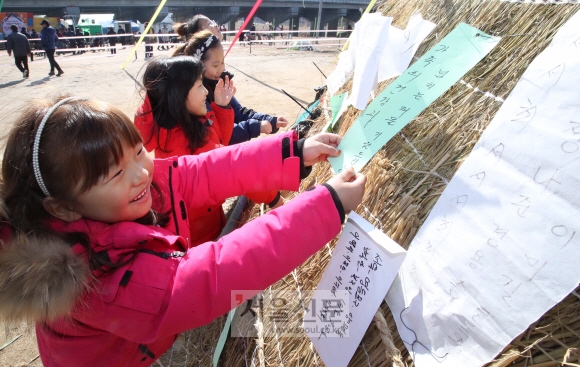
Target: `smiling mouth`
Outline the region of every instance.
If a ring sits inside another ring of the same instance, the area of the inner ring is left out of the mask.
[[[138,196],[131,200],[131,202],[134,202],[142,198],[147,192],[147,188],[145,188],[143,192],[138,195]]]

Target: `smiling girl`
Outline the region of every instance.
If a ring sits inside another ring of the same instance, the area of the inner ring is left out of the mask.
[[[252,189],[267,190],[296,190],[308,167],[322,160],[325,155],[336,156],[339,136],[323,134],[299,142],[295,134],[287,133],[245,144],[216,150],[205,155],[153,160],[145,153],[140,135],[130,120],[119,110],[105,103],[79,98],[61,98],[55,101],[34,102],[10,132],[3,159],[0,193],[2,218],[0,250],[0,320],[17,323],[24,321],[35,323],[41,361],[45,367],[84,366],[148,367],[171,346],[180,332],[206,324],[231,309],[231,290],[262,290],[287,274],[321,248],[339,232],[346,213],[362,201],[365,177],[348,170],[333,178],[327,183],[299,195],[285,206],[258,218],[219,240],[189,249],[186,211],[210,205]],[[265,161],[271,169],[264,171],[256,161]]]

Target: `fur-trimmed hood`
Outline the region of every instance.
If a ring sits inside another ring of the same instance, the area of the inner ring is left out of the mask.
[[[87,254],[84,247],[79,244],[72,246],[58,238],[37,237],[31,236],[11,237],[9,225],[0,225],[0,320],[11,322],[27,321],[32,322],[48,322],[71,315],[76,306],[80,306],[85,292],[96,291],[96,278],[100,273],[93,273],[89,267]],[[53,229],[63,233],[77,232],[88,234],[92,249],[96,252],[106,251],[111,262],[115,262],[136,250],[138,244],[152,239],[166,246],[188,247],[183,237],[175,236],[177,223],[182,234],[188,231],[187,221],[180,218],[176,221],[172,221],[163,229],[158,227],[146,226],[133,222],[125,222],[110,224],[82,219],[71,223],[67,223],[56,220],[51,223]],[[165,189],[170,181],[170,170],[177,162],[177,158],[155,161],[155,182],[161,189]],[[155,197],[153,206],[160,212],[168,212],[173,204]],[[173,176],[174,183],[178,181],[178,176]],[[4,209],[0,205],[0,214]]]
[[[70,246],[62,240],[35,237],[13,239],[3,242],[0,248],[0,318],[9,322],[25,321],[32,322],[45,322],[69,315],[82,294],[90,288],[92,278],[88,263],[81,257],[74,254]]]

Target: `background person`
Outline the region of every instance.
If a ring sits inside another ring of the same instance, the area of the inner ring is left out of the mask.
[[[29,70],[28,66],[27,57],[31,52],[30,44],[27,37],[21,33],[18,32],[18,28],[14,23],[11,27],[12,33],[8,35],[6,44],[7,50],[9,57],[14,52],[15,63],[16,67],[23,73],[23,77],[28,78],[29,74]]]
[[[111,35],[111,37],[108,37],[108,39],[110,47],[111,54],[116,54],[116,53],[117,34],[112,27],[110,27],[107,33],[107,35]]]
[[[51,27],[49,22],[45,19],[40,23],[43,28],[41,32],[41,40],[40,42],[43,49],[45,51],[50,64],[50,69],[49,76],[55,75],[54,73],[55,67],[58,72],[56,76],[60,76],[64,73],[57,62],[55,61],[54,56],[56,47],[56,43],[58,39],[55,28]]]

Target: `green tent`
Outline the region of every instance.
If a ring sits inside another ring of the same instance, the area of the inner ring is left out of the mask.
[[[103,30],[101,25],[91,24],[78,24],[76,28],[80,28],[83,32],[88,32],[90,35],[103,34]]]

